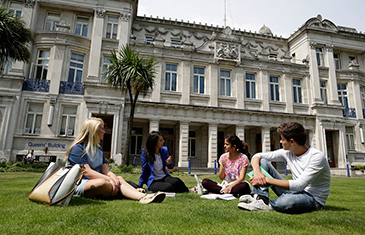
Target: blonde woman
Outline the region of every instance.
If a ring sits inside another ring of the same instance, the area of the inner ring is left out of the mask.
[[[126,198],[139,201],[140,203],[161,202],[165,199],[165,193],[149,194],[144,194],[138,191],[126,182],[121,176],[117,176],[112,172],[109,169],[106,163],[105,157],[100,145],[100,141],[103,140],[105,131],[103,119],[93,117],[85,120],[83,124],[79,135],[73,142],[67,151],[65,158],[66,166],[77,164],[82,164],[85,168],[82,182],[76,187],[74,196],[90,198],[112,199],[117,198]]]

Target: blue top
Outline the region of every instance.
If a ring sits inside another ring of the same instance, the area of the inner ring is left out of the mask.
[[[148,162],[147,160],[147,156],[145,152],[145,148],[144,150],[143,148],[141,157],[142,167],[142,171],[139,180],[138,187],[142,187],[144,183],[148,185],[146,186],[149,188],[155,177],[154,172],[154,163]],[[170,175],[169,174],[166,169],[166,165],[169,169],[171,169],[175,166],[171,160],[171,164],[169,166],[166,162],[166,159],[169,158],[168,148],[165,145],[164,147],[160,149],[161,158],[163,165],[163,169],[166,175]]]
[[[70,151],[68,159],[66,163],[66,166],[78,164],[84,165],[82,164],[88,164],[92,170],[94,170],[100,173],[101,173],[101,169],[103,164],[106,164],[106,162],[104,154],[101,148],[97,148],[93,158],[89,157],[91,153],[88,153],[84,154],[84,150],[85,146],[82,144],[77,144]],[[89,179],[85,176],[83,176],[83,179]]]

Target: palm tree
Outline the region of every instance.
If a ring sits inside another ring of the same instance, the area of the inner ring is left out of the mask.
[[[28,62],[30,58],[31,52],[29,46],[34,39],[32,31],[26,27],[26,25],[22,19],[18,17],[13,16],[13,12],[7,10],[8,8],[4,8],[0,5],[0,67],[7,61],[10,59],[18,61]]]
[[[140,94],[145,94],[149,89],[153,89],[155,73],[155,67],[157,63],[157,59],[153,56],[148,59],[142,56],[128,45],[124,45],[117,53],[114,49],[109,58],[110,65],[104,72],[105,80],[109,87],[117,88],[121,88],[122,91],[127,90],[129,95],[130,105],[131,105],[128,129],[128,137],[126,141],[125,150],[123,161],[124,163],[129,164],[129,151],[132,132],[134,114],[136,103]]]

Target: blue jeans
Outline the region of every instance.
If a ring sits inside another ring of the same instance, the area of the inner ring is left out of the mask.
[[[309,212],[323,209],[323,205],[317,202],[312,195],[304,191],[305,190],[299,191],[291,191],[280,188],[275,186],[271,186],[271,188],[275,193],[278,197],[277,199],[270,201],[271,206],[275,211],[292,214],[296,214]],[[260,166],[266,170],[273,178],[277,179],[284,180],[284,179],[272,165],[268,161],[264,159],[260,159]],[[260,195],[265,196],[269,199],[269,188],[257,186],[255,186],[251,194],[256,194]]]

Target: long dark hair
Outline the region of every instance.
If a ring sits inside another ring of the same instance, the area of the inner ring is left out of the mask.
[[[147,157],[147,161],[151,162],[152,164],[155,160],[155,149],[160,136],[162,136],[162,133],[159,131],[151,131],[149,134],[149,135],[146,142],[145,152]]]
[[[250,155],[248,144],[243,141],[241,141],[239,137],[235,135],[227,135],[225,139],[233,146],[236,145],[236,150],[244,154],[250,159],[251,159],[251,153]]]

